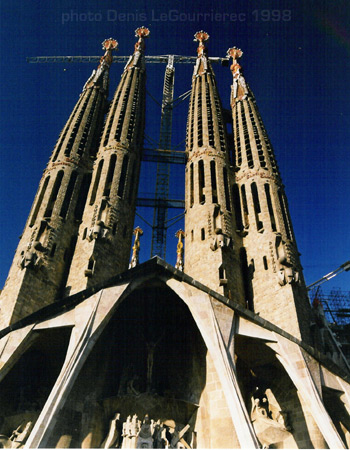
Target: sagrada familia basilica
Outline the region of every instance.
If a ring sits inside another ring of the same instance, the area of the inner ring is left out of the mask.
[[[227,52],[232,61],[231,109],[234,145],[227,139],[226,124],[206,43],[209,36],[203,30],[194,35],[199,47],[193,72],[187,124],[185,180],[185,231],[178,231],[177,264],[173,267],[157,256],[141,264],[138,259],[142,229],[133,229],[144,135],[146,79],[145,42],[150,30],[144,27],[136,29],[137,43],[127,62],[112,100],[108,102],[109,72],[117,42],[111,38],[103,41],[104,53],[98,67],[87,80],[77,102],[58,139],[41,180],[0,299],[0,448],[347,448],[350,444],[350,367],[327,327],[321,304],[310,305],[284,189],[277,162],[254,97],[240,67],[241,50],[232,46]]]

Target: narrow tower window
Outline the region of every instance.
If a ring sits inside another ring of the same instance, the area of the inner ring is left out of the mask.
[[[128,79],[126,88],[124,94],[121,106],[114,138],[118,141],[120,140],[124,122],[127,107],[128,101],[130,97],[129,96],[130,91],[133,77],[136,71],[132,70],[127,73],[127,75]]]
[[[205,93],[206,101],[207,121],[207,125],[209,141],[209,145],[213,147],[215,146],[214,134],[214,130],[212,113],[212,109],[210,96],[209,87],[207,79],[207,74],[205,74]]]
[[[265,190],[268,208],[271,223],[272,231],[276,232],[277,231],[276,227],[276,223],[273,209],[270,192],[270,186],[269,184],[265,184],[264,186]]]
[[[252,269],[251,264],[249,267],[248,265],[246,249],[243,246],[240,250],[240,259],[241,267],[243,278],[244,289],[247,308],[252,311],[254,311],[253,295],[252,280]]]
[[[44,216],[45,217],[47,218],[51,217],[52,213],[57,197],[61,184],[64,173],[64,171],[59,171],[56,178],[50,197]]]
[[[229,211],[231,211],[230,199],[229,192],[228,176],[226,167],[223,168],[224,187],[225,196],[226,208]]]
[[[103,147],[107,146],[112,126],[116,111],[122,91],[125,82],[125,78],[123,78],[119,86],[119,89],[116,94],[114,99],[113,106],[111,107],[107,117],[108,117],[108,124],[106,128],[106,131],[103,143]]]
[[[194,203],[194,174],[193,163],[191,163],[190,166],[190,207],[192,207]]]
[[[98,98],[98,91],[95,90],[93,91],[94,95],[93,101],[88,114],[83,131],[80,141],[77,153],[81,156],[82,155],[86,145],[89,134],[90,134],[91,128],[92,119],[94,115]]]
[[[239,168],[241,166],[242,162],[241,142],[240,137],[239,117],[238,116],[238,108],[243,106],[242,105],[240,101],[236,106],[235,121],[235,129],[232,130],[235,134],[236,160],[236,164]]]
[[[203,228],[201,228],[201,240],[204,241],[205,239],[205,229]]]
[[[93,205],[95,201],[96,197],[96,195],[100,179],[103,165],[104,164],[104,160],[103,159],[99,162],[98,166],[92,191],[90,201],[90,205]]]
[[[123,198],[124,191],[126,178],[128,163],[129,159],[127,155],[124,155],[122,166],[121,174],[119,184],[118,190],[118,194],[117,195],[121,198]]]
[[[242,214],[241,207],[239,192],[239,188],[238,188],[237,184],[234,184],[232,189],[233,199],[234,210],[235,214],[236,224],[237,230],[242,230],[243,228]]]
[[[284,196],[279,188],[278,193],[278,195],[281,209],[284,225],[286,233],[287,239],[291,240],[292,239],[291,234],[290,223],[289,223],[287,210]]]
[[[264,269],[267,270],[268,270],[268,265],[266,256],[264,256],[263,259]]]
[[[74,213],[74,216],[75,220],[81,220],[83,213],[86,201],[89,188],[91,180],[91,174],[85,174],[83,177],[80,187],[80,188],[76,205]]]
[[[247,199],[246,194],[245,185],[242,185],[241,188],[242,199],[244,218],[244,224],[246,228],[249,227],[249,213]]]
[[[74,189],[77,178],[77,172],[73,171],[70,178],[65,195],[63,203],[61,209],[60,213],[60,217],[64,218],[65,220],[68,210]]]
[[[212,195],[212,202],[214,203],[218,203],[217,190],[216,170],[216,165],[215,161],[211,161],[210,164],[211,179]]]
[[[205,183],[204,168],[204,164],[203,160],[200,160],[198,164],[198,170],[199,190],[199,202],[202,204],[206,203],[205,202],[205,196],[203,190],[204,192]]]
[[[29,226],[31,227],[33,226],[35,222],[42,203],[43,198],[47,189],[48,184],[50,179],[50,176],[47,176],[45,180],[43,185],[34,210]]]
[[[198,135],[197,142],[199,147],[203,147],[203,134],[202,113],[202,89],[201,78],[197,78],[198,82],[197,83],[198,87],[197,102],[197,125]]]
[[[111,187],[113,179],[114,172],[117,158],[116,154],[112,154],[111,158],[110,159],[109,166],[104,189],[103,196],[109,197],[110,195]]]
[[[127,139],[131,142],[135,126],[135,119],[137,115],[137,109],[139,102],[139,74],[135,75],[137,76],[135,83],[134,94],[134,98],[132,99],[132,103],[129,122],[128,130],[127,135]]]
[[[80,110],[76,120],[72,129],[64,152],[65,156],[70,156],[71,151],[77,135],[79,129],[90,97],[93,90],[89,90],[84,101],[84,103],[81,109]]]
[[[251,185],[251,190],[253,199],[254,209],[256,221],[257,229],[258,231],[262,229],[263,228],[263,224],[260,220],[259,216],[261,212],[260,204],[259,199],[257,187],[255,182],[254,181]]]
[[[59,154],[62,147],[64,141],[67,135],[67,133],[73,120],[75,116],[76,111],[78,110],[79,106],[83,99],[81,96],[75,107],[68,122],[65,127],[58,140],[58,145],[56,146],[56,150],[52,159],[52,162],[55,162]]]

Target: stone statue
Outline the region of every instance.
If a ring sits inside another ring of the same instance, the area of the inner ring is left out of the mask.
[[[178,239],[177,248],[177,260],[175,266],[175,268],[182,271],[184,270],[183,251],[183,244],[182,240],[185,236],[184,230],[179,229],[175,235]]]
[[[135,415],[131,418],[130,414],[127,418],[126,422],[123,423],[123,430],[122,434],[123,438],[122,447],[120,448],[136,448],[136,443],[138,434],[139,434],[141,423],[142,422],[138,419],[136,414],[133,414]]]
[[[149,419],[149,418],[148,414],[146,414],[140,430],[138,435],[137,444],[136,448],[153,448],[153,441],[154,425],[154,421]]]
[[[0,448],[19,448],[23,446],[29,436],[34,424],[32,421],[24,421],[14,430],[9,438],[4,435],[0,435]]]
[[[120,413],[116,413],[112,420],[110,422],[108,435],[102,444],[101,447],[106,449],[114,447],[115,448],[119,447],[121,434],[121,429]]]
[[[257,437],[264,448],[269,448],[270,445],[279,446],[276,448],[281,448],[281,443],[292,437],[290,432],[291,428],[287,424],[287,413],[281,411],[275,406],[270,406],[268,395],[269,394],[275,399],[270,389],[268,389],[261,395],[260,390],[257,386],[256,390],[251,399],[252,403],[251,416],[252,423]]]
[[[154,355],[155,349],[163,337],[164,335],[164,331],[161,336],[156,342],[152,341],[146,342],[147,350],[147,392],[150,392],[152,381],[153,369],[154,359]]]
[[[135,267],[139,264],[139,260],[140,242],[140,238],[143,234],[143,230],[139,227],[136,227],[133,232],[135,236],[134,244],[132,248],[133,251],[131,261],[129,265],[129,269]]]

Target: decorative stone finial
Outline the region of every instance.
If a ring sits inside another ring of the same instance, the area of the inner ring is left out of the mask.
[[[144,235],[143,234],[143,230],[139,227],[136,227],[133,232],[135,236],[134,244],[132,248],[133,251],[131,261],[129,265],[129,269],[134,267],[139,264],[139,260],[140,242],[140,236]]]
[[[177,250],[177,260],[175,266],[175,268],[182,271],[184,270],[183,253],[183,244],[182,240],[185,236],[185,235],[184,231],[180,229],[176,232],[175,237],[179,238],[178,239]]]
[[[150,30],[143,26],[135,29],[135,36],[138,37],[138,41],[135,43],[133,56],[131,55],[124,69],[124,72],[133,68],[137,66],[143,70],[145,69],[144,64],[144,58],[141,57],[145,49],[145,43],[144,39],[150,36]]]
[[[200,57],[206,55],[207,51],[207,49],[204,44],[209,38],[209,34],[206,32],[202,30],[200,31],[195,33],[194,38],[195,38],[194,41],[198,41],[199,43],[199,45],[197,49],[197,53],[198,57]]]
[[[147,28],[143,26],[141,26],[135,30],[135,36],[141,38],[145,38],[149,37],[150,33],[150,30]]]
[[[200,75],[207,72],[208,68],[208,62],[207,55],[208,51],[204,44],[209,38],[209,34],[202,30],[197,32],[196,32],[194,36],[194,41],[198,41],[199,43],[197,50],[197,59],[193,75],[194,77]]]
[[[90,77],[85,84],[83,88],[83,92],[88,88],[89,88],[96,84],[100,79],[102,74],[107,70],[108,70],[111,65],[113,60],[112,51],[118,49],[118,42],[112,38],[107,38],[102,43],[102,47],[105,51],[104,55],[101,57],[99,65],[96,70],[93,71]],[[107,89],[106,79],[104,79],[102,84],[104,89]]]
[[[136,44],[135,45],[135,53],[138,51],[144,51],[145,49],[145,44],[144,39],[150,36],[150,30],[147,28],[143,26],[138,28],[135,31],[135,36],[139,38]]]
[[[243,51],[242,50],[237,48],[238,47],[232,47],[227,50],[227,56],[228,58],[232,57],[234,61],[242,57],[243,53]]]
[[[102,48],[106,50],[117,50],[118,46],[118,42],[115,39],[111,38],[107,38],[109,39],[105,39],[102,43]]]
[[[231,107],[234,103],[246,98],[248,91],[246,83],[243,75],[241,70],[242,68],[238,63],[238,59],[242,57],[243,53],[242,50],[236,47],[232,47],[227,50],[227,57],[232,58],[233,62],[230,67],[233,77],[233,81],[231,97]]]

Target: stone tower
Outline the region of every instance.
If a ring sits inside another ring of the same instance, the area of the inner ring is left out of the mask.
[[[287,328],[290,333],[309,342],[310,306],[288,208],[287,200],[273,150],[258,110],[254,96],[245,81],[238,60],[242,55],[242,51],[234,47],[228,50],[228,56],[233,58],[231,69],[233,76],[233,82],[231,94],[231,101],[235,150],[235,166],[236,174],[233,194],[237,228],[237,233],[243,237],[243,246],[240,252],[241,262],[245,278],[245,291],[250,309],[282,328]]]
[[[117,42],[111,38],[102,43],[105,52],[96,71],[94,71],[86,83],[75,107],[60,135],[43,175],[9,273],[1,298],[1,325],[7,325],[51,303],[61,295],[65,284],[76,240],[76,236],[81,218],[89,184],[92,161],[95,156],[98,137],[105,113],[109,79],[109,69],[112,62],[112,52],[117,46]]]
[[[244,304],[243,286],[239,258],[240,237],[235,233],[236,227],[231,196],[232,177],[229,160],[225,126],[222,114],[222,108],[216,85],[215,76],[207,55],[207,50],[204,43],[210,36],[202,31],[195,34],[195,39],[199,42],[198,55],[192,79],[192,90],[188,115],[186,149],[188,159],[186,167],[185,222],[186,235],[185,240],[185,272],[217,292]]]
[[[149,29],[142,27],[136,30],[137,41],[133,55],[128,60],[111,104],[105,123],[96,160],[94,166],[92,180],[81,224],[79,230],[78,239],[68,279],[66,292],[71,294],[101,282],[127,269],[129,260],[134,221],[143,137],[145,110],[145,68],[144,57],[145,39],[149,34]]]

